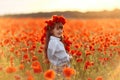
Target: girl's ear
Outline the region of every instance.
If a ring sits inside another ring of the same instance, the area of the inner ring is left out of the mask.
[[[51,34],[53,35],[53,30],[51,30],[50,33]]]

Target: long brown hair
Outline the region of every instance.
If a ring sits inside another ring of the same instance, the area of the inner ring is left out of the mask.
[[[45,54],[45,58],[48,59],[47,53],[48,45],[50,40],[50,36],[54,35],[52,34],[52,30],[56,27],[55,26],[51,27],[46,26],[46,33],[45,46],[44,52]],[[61,35],[60,40],[64,45],[65,47],[65,44],[62,36]]]

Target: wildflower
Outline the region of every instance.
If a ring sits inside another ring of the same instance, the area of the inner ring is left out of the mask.
[[[99,76],[94,80],[102,80],[104,79],[100,76]]]
[[[87,50],[85,52],[86,54],[86,58],[87,56],[92,54],[91,51]]]
[[[89,61],[86,61],[85,64],[85,69],[87,69],[92,66],[94,65],[94,63]]]
[[[63,73],[66,78],[69,79],[75,74],[75,70],[71,68],[67,67],[66,66],[63,70]]]
[[[37,56],[33,56],[32,59],[32,61],[34,61],[38,60],[38,57]]]
[[[11,47],[9,51],[12,52],[14,52],[14,47]]]
[[[16,75],[14,76],[15,80],[21,80],[21,77],[18,75]]]
[[[76,61],[78,62],[82,62],[84,60],[81,58],[77,58]]]
[[[34,71],[34,73],[38,73],[42,72],[42,68],[39,62],[38,61],[34,61],[31,66],[32,66],[32,67]]]
[[[89,80],[93,80],[90,78],[86,79]]]
[[[27,80],[34,80],[33,76],[32,75],[28,75],[30,76],[27,76]]]
[[[22,70],[25,68],[24,64],[21,63],[19,66],[19,69]]]
[[[44,78],[47,80],[54,80],[55,78],[55,72],[52,70],[47,70],[44,74]]]
[[[11,42],[10,41],[9,39],[5,39],[4,41],[4,45],[6,45]]]
[[[3,69],[2,65],[1,67],[0,65],[0,71],[4,70]]]
[[[76,56],[81,56],[82,54],[82,52],[78,51],[76,51]]]
[[[25,54],[24,54],[23,58],[24,60],[28,60],[29,59],[29,55],[27,53]]]
[[[11,73],[16,72],[16,68],[12,66],[8,67],[7,67],[6,71],[7,73]]]

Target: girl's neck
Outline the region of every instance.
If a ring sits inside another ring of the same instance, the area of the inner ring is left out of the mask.
[[[54,39],[60,40],[60,38],[52,35],[52,36],[49,38]]]
[[[52,35],[54,37],[59,38],[61,37],[59,37]]]

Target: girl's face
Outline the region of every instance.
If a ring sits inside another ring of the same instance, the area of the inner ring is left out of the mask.
[[[52,32],[53,34],[53,36],[60,37],[62,36],[63,30],[63,24],[61,23],[56,23]]]

